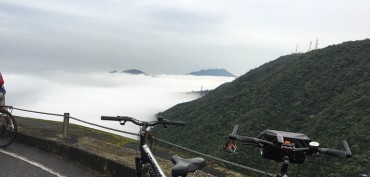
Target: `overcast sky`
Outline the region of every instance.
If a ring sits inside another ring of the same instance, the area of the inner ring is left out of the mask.
[[[240,75],[280,56],[289,54],[295,51],[298,44],[298,52],[307,52],[311,40],[313,49],[318,37],[320,48],[350,40],[361,40],[370,37],[370,1],[366,0],[309,0],[181,0],[28,0],[0,0],[0,71],[12,73],[35,72],[55,70],[88,71],[100,72],[116,70],[139,69],[149,74],[184,74],[202,69],[215,68],[224,68],[236,75]]]

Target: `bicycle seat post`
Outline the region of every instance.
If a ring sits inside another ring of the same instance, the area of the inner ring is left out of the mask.
[[[277,175],[277,177],[288,177],[287,175],[289,164],[289,156],[285,156],[283,160],[283,164],[280,171],[280,174]]]
[[[283,159],[282,160],[283,164],[280,170],[280,173],[275,177],[288,177],[287,174],[290,161],[289,162],[290,157],[289,159],[289,154],[291,153],[292,149],[291,144],[285,144],[285,142],[282,146],[282,151],[284,155]]]

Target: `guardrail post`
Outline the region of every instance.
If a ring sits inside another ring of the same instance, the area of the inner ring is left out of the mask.
[[[63,138],[67,138],[68,136],[69,122],[69,118],[70,114],[68,113],[64,113],[63,129]]]

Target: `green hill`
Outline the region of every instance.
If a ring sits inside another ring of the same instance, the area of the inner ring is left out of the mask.
[[[341,148],[340,141],[346,138],[354,155],[351,159],[308,158],[301,171],[301,176],[353,176],[360,173],[369,173],[370,162],[370,39],[360,41],[348,42],[301,54],[294,54],[281,57],[250,71],[232,82],[221,86],[202,98],[194,101],[177,105],[162,113],[168,119],[184,120],[187,124],[185,128],[177,128],[169,127],[166,131],[157,130],[158,136],[169,141],[209,154],[263,170],[272,171],[276,165],[261,158],[258,149],[254,147],[239,147],[240,153],[231,156],[225,153],[222,148],[228,135],[236,124],[240,125],[239,134],[253,136],[266,129],[272,129],[302,133],[308,135],[312,140],[320,142],[322,147]]]

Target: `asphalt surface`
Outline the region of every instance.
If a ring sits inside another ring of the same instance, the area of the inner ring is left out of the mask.
[[[7,147],[4,152],[0,148],[0,176],[34,176],[58,176],[105,176],[115,177],[130,176],[135,176],[135,158],[137,154],[137,145],[130,143],[123,147],[118,145],[113,144],[110,142],[120,142],[122,137],[116,139],[110,135],[93,129],[76,126],[69,126],[68,138],[63,138],[62,134],[63,124],[57,122],[17,117],[18,131],[16,140],[23,144],[15,143]],[[168,159],[170,154],[157,152],[156,154],[161,157],[157,159],[167,175],[170,175],[173,164]],[[193,174],[189,174],[189,177],[196,176],[201,176],[205,177],[212,176],[226,176],[222,172],[212,169],[204,168],[205,171],[197,171]],[[28,162],[20,162],[21,158],[16,158],[8,153],[14,153],[38,163],[47,168],[38,166],[34,167]],[[12,161],[11,168],[7,166],[8,160]],[[4,165],[2,159],[8,159]],[[51,169],[50,175],[46,169]],[[24,169],[29,169],[29,171],[21,171]],[[17,169],[22,168],[22,170]]]
[[[41,177],[39,176],[47,177],[61,177],[65,176],[72,177],[79,177],[83,176],[96,177],[101,177],[106,176],[100,172],[91,169],[78,163],[58,156],[54,154],[50,153],[25,145],[18,142],[15,142],[6,148],[0,150],[0,177]]]
[[[85,172],[81,171],[69,174],[72,170],[68,168],[61,170],[54,170],[64,176],[94,176],[94,174],[98,176],[108,176],[112,177],[133,176],[134,172],[134,163],[135,154],[134,152],[130,152],[119,146],[111,144],[105,141],[106,140],[116,141],[117,140],[110,135],[96,130],[84,127],[70,125],[69,129],[68,138],[63,138],[63,123],[51,121],[46,121],[35,119],[16,117],[18,131],[16,141],[21,142],[23,147],[15,150],[14,149],[18,144],[12,144],[5,149],[9,151],[20,152],[29,148],[40,151],[55,157],[55,158],[41,164],[44,164],[51,169],[58,169],[53,167],[53,163],[58,160],[55,159],[65,160],[65,163],[55,165],[55,167],[63,166],[63,164],[72,164],[70,168],[74,166],[85,166],[87,170]],[[40,155],[30,156],[34,153],[25,152],[23,153],[25,157],[44,158]],[[89,169],[94,169],[102,174],[96,174],[92,172],[84,174]],[[0,164],[0,175],[3,168]],[[52,164],[52,168],[48,166]]]

